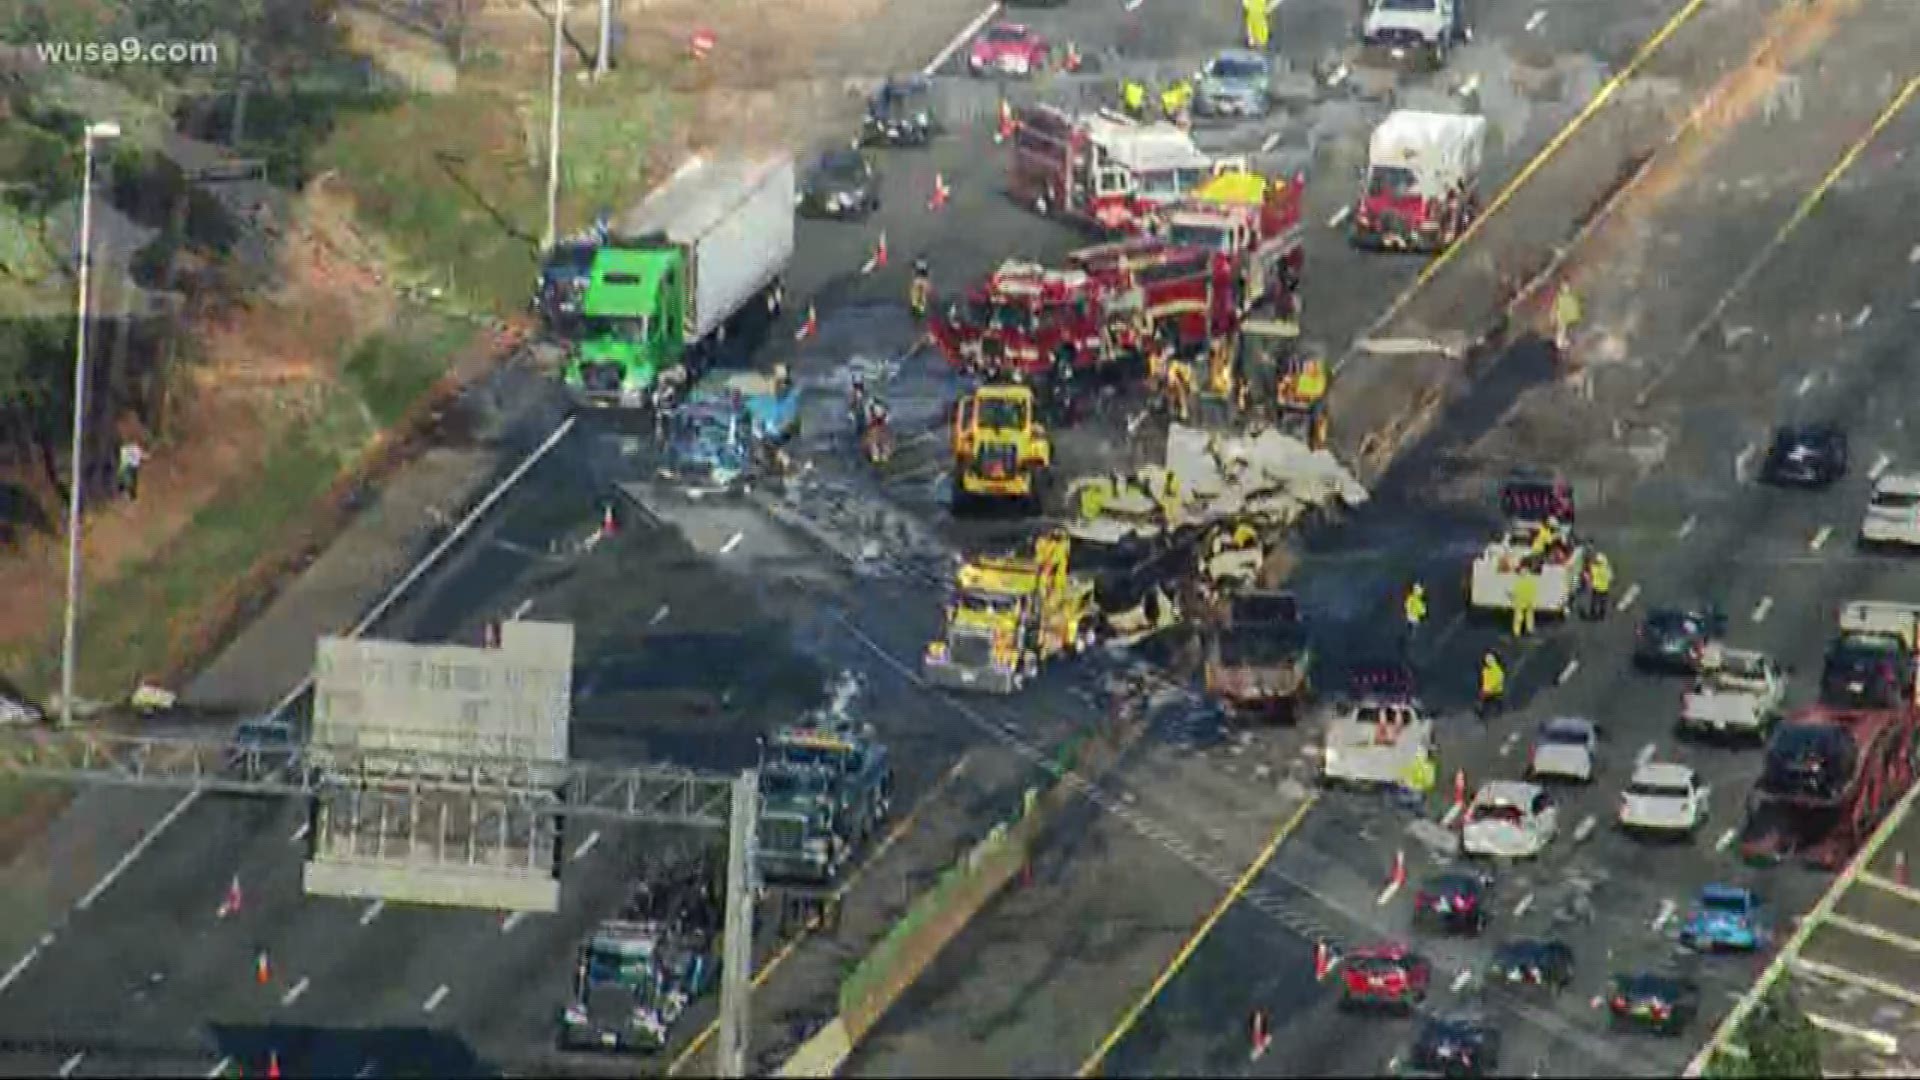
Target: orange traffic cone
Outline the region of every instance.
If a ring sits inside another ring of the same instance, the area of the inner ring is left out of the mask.
[[[267,1080],[278,1080],[281,1076],[281,1072],[276,1051],[270,1051],[266,1074]]]
[[[242,908],[243,898],[240,882],[237,873],[231,881],[216,914],[218,919],[225,919],[239,914]]]
[[[1265,1010],[1257,1008],[1252,1013],[1250,1025],[1251,1043],[1250,1060],[1259,1060],[1271,1045],[1271,1034],[1267,1016]]]
[[[888,252],[885,232],[883,231],[880,235],[871,255],[862,268],[862,274],[870,273],[878,269],[886,267],[888,260]]]
[[[999,103],[997,127],[994,138],[995,143],[1003,143],[1012,137],[1015,131],[1015,123],[1009,103],[1003,98]]]
[[[804,341],[814,336],[817,332],[817,316],[814,305],[809,304],[806,320],[803,324],[795,333],[795,341]]]
[[[1404,852],[1396,851],[1393,864],[1387,881],[1377,900],[1378,905],[1383,906],[1392,900],[1405,883],[1406,875]]]
[[[271,980],[271,967],[268,952],[263,949],[258,952],[256,959],[255,972],[256,982],[261,985],[267,985]]]
[[[1316,941],[1314,960],[1314,972],[1316,981],[1323,981],[1331,972],[1335,966],[1336,960],[1330,945],[1323,939]]]
[[[928,211],[937,211],[943,208],[948,202],[950,198],[950,190],[941,173],[937,173],[934,179],[933,192],[927,204]]]
[[[1453,787],[1453,806],[1457,808],[1459,812],[1464,812],[1467,802],[1467,780],[1463,769],[1456,771]]]
[[[716,35],[709,29],[702,28],[695,31],[689,39],[689,52],[694,60],[704,60],[712,51],[717,43]]]
[[[611,538],[618,534],[618,524],[612,503],[606,503],[603,508],[603,516],[600,531],[603,538]]]

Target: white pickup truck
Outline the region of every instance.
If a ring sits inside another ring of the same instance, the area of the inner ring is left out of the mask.
[[[1531,554],[1535,525],[1517,522],[1489,543],[1472,565],[1470,580],[1470,601],[1473,608],[1485,611],[1512,610],[1514,585],[1522,575],[1530,575],[1537,581],[1533,608],[1539,614],[1569,615],[1582,586],[1582,578],[1589,552],[1584,544],[1570,544],[1557,558],[1534,559]]]
[[[1362,701],[1341,704],[1328,721],[1322,764],[1324,779],[1331,784],[1388,785],[1399,783],[1419,756],[1433,754],[1434,738],[1432,720],[1417,703],[1410,701]]]
[[[1698,735],[1750,737],[1764,742],[1779,719],[1786,692],[1787,678],[1783,670],[1769,657],[1754,650],[1721,648],[1718,666],[1704,674],[1682,698],[1679,725],[1683,731]]]

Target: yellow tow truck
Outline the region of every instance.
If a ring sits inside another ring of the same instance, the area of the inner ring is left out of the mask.
[[[1021,499],[1037,505],[1043,496],[1044,481],[1052,466],[1052,446],[1046,429],[1037,419],[1035,394],[1030,387],[1019,384],[990,384],[978,388],[960,398],[954,410],[951,442],[954,459],[952,497],[954,510],[962,510],[975,500]]]
[[[1068,572],[1071,542],[1064,533],[1053,532],[1036,539],[1030,553],[972,558],[958,570],[954,593],[947,603],[944,635],[928,645],[922,668],[928,681],[945,688],[1006,694],[1021,690],[1043,663],[1061,655],[1078,653],[1093,643],[1097,615],[1092,581]]]

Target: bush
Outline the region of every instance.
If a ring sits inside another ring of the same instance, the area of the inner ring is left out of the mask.
[[[1820,1034],[1783,988],[1776,986],[1749,1016],[1743,1026],[1740,1039],[1746,1050],[1745,1058],[1721,1052],[1715,1055],[1706,1070],[1707,1076],[1759,1080],[1819,1080],[1823,1075],[1820,1051]]]

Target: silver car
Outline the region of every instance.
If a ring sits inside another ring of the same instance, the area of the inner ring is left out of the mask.
[[[1529,779],[1557,779],[1588,783],[1593,780],[1598,767],[1600,733],[1596,724],[1584,718],[1558,717],[1542,723],[1533,745],[1528,771]]]
[[[1243,49],[1230,49],[1222,52],[1207,63],[1200,73],[1194,98],[1194,110],[1198,116],[1225,119],[1262,118],[1270,113],[1272,106],[1273,60],[1265,53]]]

